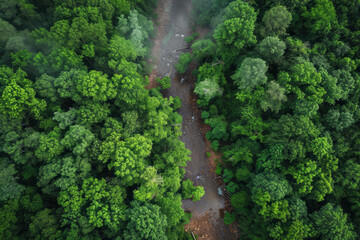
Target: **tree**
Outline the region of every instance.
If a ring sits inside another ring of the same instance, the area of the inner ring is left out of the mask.
[[[290,12],[288,12],[286,7],[280,5],[278,6],[272,7],[270,10],[266,11],[264,15],[262,20],[265,26],[265,30],[268,35],[283,35],[286,31],[286,29],[289,25],[292,20],[292,16]]]
[[[83,179],[80,189],[77,185],[73,185],[62,190],[59,195],[58,202],[62,207],[63,212],[62,219],[62,225],[69,225],[73,227],[81,227],[83,232],[91,233],[96,228],[106,227],[113,233],[119,231],[119,226],[123,224],[125,219],[124,192],[120,186],[109,186],[104,179],[91,178]]]
[[[95,102],[90,101],[86,101],[88,102],[83,104],[85,105],[80,106],[76,113],[77,118],[76,119],[76,123],[82,125],[90,127],[93,124],[104,122],[110,113],[109,104],[103,104]]]
[[[0,79],[1,83],[0,90],[1,95],[0,100],[0,109],[4,114],[13,119],[18,118],[22,118],[27,113],[29,113],[37,119],[40,119],[42,111],[44,111],[46,107],[46,101],[36,98],[36,93],[34,89],[31,81],[26,78],[26,73],[20,69],[15,72],[11,69],[4,66],[0,68]]]
[[[122,107],[124,109],[134,109],[143,108],[147,97],[147,91],[144,87],[142,83],[141,79],[129,75],[125,76],[116,74],[112,77],[112,81],[118,83],[118,87],[117,94],[115,101],[115,105]]]
[[[35,238],[44,238],[53,240],[57,239],[61,237],[61,232],[59,229],[59,224],[57,219],[56,216],[55,216],[51,214],[51,210],[50,210],[46,208],[45,209],[39,212],[33,217],[32,216],[32,221],[29,226],[29,228],[31,235]]]
[[[77,111],[73,108],[66,112],[59,111],[54,113],[53,121],[54,120],[58,122],[59,122],[59,128],[61,129],[65,129],[68,127],[73,125],[73,123],[75,120],[77,112]]]
[[[7,42],[9,38],[15,35],[16,31],[15,27],[6,21],[0,18],[0,43],[1,45],[0,50],[5,50],[3,49]]]
[[[296,95],[298,99],[305,99],[312,103],[321,104],[323,101],[323,97],[326,93],[324,89],[321,85],[322,79],[321,75],[315,68],[311,62],[305,61],[306,62],[301,62],[292,66],[291,68],[291,72],[288,78],[285,78],[286,73],[281,72],[280,75],[281,79],[279,79],[280,85],[284,86],[287,90],[292,92]]]
[[[204,39],[194,42],[191,46],[191,48],[193,52],[194,56],[197,60],[198,62],[202,62],[205,59],[210,58],[216,54],[216,45],[212,40],[208,39]]]
[[[167,223],[167,218],[161,212],[158,206],[147,203],[140,204],[138,201],[131,202],[131,207],[128,211],[127,217],[128,221],[124,235],[125,240],[150,239],[167,240],[165,230]]]
[[[60,47],[52,50],[49,55],[45,55],[41,52],[34,55],[32,64],[36,69],[39,74],[43,74],[45,73],[53,76],[57,76],[63,71],[69,71],[73,68],[82,69],[82,70],[86,69],[82,61],[83,57],[79,55],[73,50],[64,47]]]
[[[220,54],[222,50],[233,51],[233,54],[237,54],[243,48],[247,46],[251,46],[256,43],[256,38],[253,34],[255,27],[255,23],[257,15],[252,7],[248,3],[238,0],[230,3],[225,10],[225,14],[223,22],[217,26],[214,33],[214,37],[219,45],[220,47]]]
[[[35,151],[35,156],[39,158],[40,160],[47,161],[47,162],[51,160],[55,157],[60,155],[63,151],[64,149],[60,142],[61,135],[60,130],[59,128],[55,128],[55,129],[47,134],[42,134],[39,139],[39,145],[37,149]]]
[[[109,54],[109,58],[118,61],[121,59],[125,59],[128,61],[133,61],[136,59],[137,55],[137,50],[133,45],[133,44],[130,40],[126,40],[124,37],[118,36],[114,36],[110,41],[109,48],[108,46]]]
[[[41,186],[43,192],[52,196],[55,196],[60,188],[60,190],[64,190],[71,186],[79,183],[81,179],[85,178],[89,173],[91,169],[91,165],[85,158],[68,156],[62,158],[60,157],[47,164],[40,167],[38,177],[39,179],[37,183],[40,188]]]
[[[297,191],[302,195],[306,195],[312,192],[314,185],[313,181],[314,182],[321,172],[316,162],[311,160],[308,160],[304,162],[306,163],[301,163],[296,165],[295,167],[293,166],[289,168],[288,173],[295,179]]]
[[[316,38],[324,36],[330,32],[330,30],[337,26],[337,18],[335,9],[332,2],[328,0],[317,0],[315,6],[310,9],[303,12],[302,15],[305,21],[305,25],[308,29],[311,34],[312,38]]]
[[[91,144],[94,140],[94,136],[91,132],[91,131],[82,126],[78,125],[70,126],[70,130],[66,133],[64,137],[60,142],[63,146],[69,149],[72,149],[72,152],[76,155],[82,155]]]
[[[354,120],[353,114],[346,109],[344,109],[341,111],[340,111],[337,109],[330,109],[326,115],[325,116],[325,120],[330,128],[335,129],[338,131],[342,131],[347,128],[351,126],[355,121]]]
[[[281,175],[270,173],[261,173],[256,175],[252,183],[253,184],[252,191],[252,197],[256,196],[257,192],[259,191],[268,193],[271,200],[273,201],[277,201],[282,199],[287,195],[291,193],[292,189],[287,180],[280,176]]]
[[[346,189],[356,190],[360,188],[360,164],[359,164],[353,159],[351,159],[346,161],[343,165],[340,170],[339,179],[338,181],[340,185]]]
[[[139,56],[145,56],[147,49],[144,45],[145,41],[154,30],[152,22],[145,17],[136,10],[131,10],[128,19],[122,14],[118,19],[118,25],[116,31],[119,35],[124,36],[130,40],[137,52]]]
[[[178,63],[175,63],[175,67],[178,72],[183,74],[184,73],[185,73],[188,67],[188,64],[192,61],[193,57],[189,52],[185,53],[182,53],[179,58]]]
[[[122,122],[124,123],[124,131],[123,133],[125,137],[130,137],[134,135],[138,130],[140,128],[140,124],[139,121],[140,121],[138,113],[135,111],[126,111],[121,114],[122,118]]]
[[[163,90],[168,89],[171,87],[171,80],[169,76],[166,76],[164,77],[160,79],[161,78],[156,78],[156,81],[161,85],[161,89]]]
[[[219,87],[218,80],[214,77],[212,78],[208,78],[203,81],[199,82],[196,86],[194,92],[197,94],[206,101],[208,102],[215,97],[220,96],[222,95],[223,91],[220,86]]]
[[[126,186],[130,186],[136,183],[140,183],[140,177],[143,173],[145,169],[146,163],[144,158],[151,154],[152,141],[145,137],[138,134],[133,137],[126,138],[126,141],[120,141],[120,137],[117,133],[112,133],[103,143],[101,147],[100,146],[101,155],[99,156],[99,160],[105,163],[109,161],[108,168],[110,169],[114,168],[115,175],[122,179],[122,185]]]
[[[266,94],[264,98],[261,102],[260,105],[263,110],[266,111],[269,109],[277,113],[280,111],[282,103],[283,102],[287,101],[287,98],[285,93],[285,89],[281,87],[278,83],[274,81],[271,81],[267,83],[267,85]]]
[[[206,134],[207,138],[212,141],[215,140],[227,140],[229,136],[228,132],[227,134],[228,123],[223,115],[220,116],[216,115],[212,117],[205,120],[205,123],[210,125],[212,129],[208,132]]]
[[[358,235],[354,232],[354,228],[352,224],[348,222],[347,215],[348,214],[344,214],[342,208],[339,206],[335,206],[331,203],[327,203],[326,205],[322,207],[319,211],[313,213],[311,217],[312,217],[316,230],[319,234],[320,239],[340,240],[349,240],[356,239]]]
[[[21,192],[26,189],[16,181],[17,177],[14,175],[18,172],[15,169],[15,165],[13,164],[7,164],[7,163],[6,159],[1,159],[0,168],[0,201],[5,201],[20,197]]]
[[[337,86],[339,86],[341,90],[341,99],[347,99],[350,93],[351,93],[355,86],[355,80],[352,76],[350,72],[343,69],[339,69],[332,72],[332,76],[336,78],[337,78]]]
[[[37,94],[38,94],[42,97],[54,103],[59,100],[59,96],[54,85],[55,79],[55,78],[46,74],[42,74],[39,78],[37,78],[34,84],[34,89],[35,89]]]
[[[107,75],[99,71],[93,70],[86,74],[80,74],[75,78],[76,90],[84,97],[92,99],[94,101],[104,102],[108,100],[108,99],[112,99],[116,97],[117,93],[116,92],[116,88],[118,83],[113,78],[109,79]]]
[[[18,11],[17,6],[16,6],[18,2],[13,0],[10,1],[2,2],[0,6],[0,18],[5,20],[17,23],[19,26],[21,23],[21,22],[18,16],[17,17]]]
[[[310,0],[267,0],[265,4],[268,7],[272,7],[280,5],[285,6],[291,11],[295,11],[300,8],[307,5],[308,4]]]
[[[238,211],[239,211],[247,207],[250,203],[250,197],[248,193],[244,191],[241,191],[236,193],[231,196],[231,203],[234,208]]]
[[[321,85],[322,85],[326,92],[326,93],[324,96],[324,101],[330,103],[328,104],[334,105],[336,101],[337,101],[343,97],[342,94],[342,88],[339,86],[337,77],[335,77],[333,76],[324,69],[320,67],[320,71],[319,71],[321,75],[323,80]]]
[[[103,72],[93,70],[88,73],[84,71],[75,69],[71,69],[70,71],[66,72],[62,72],[60,76],[54,81],[54,86],[56,87],[60,97],[65,98],[72,98],[74,101],[79,102],[83,100],[90,99],[94,101],[103,102],[115,98],[117,94],[116,89],[118,83],[115,78],[109,79],[106,74],[101,73]]]
[[[240,66],[236,71],[232,78],[234,81],[239,87],[239,89],[253,89],[256,85],[263,84],[267,81],[267,78],[266,73],[268,69],[267,65],[266,64],[262,59],[256,58],[247,58],[245,59],[244,59]]]
[[[258,51],[262,58],[270,62],[278,62],[284,53],[286,47],[284,42],[282,41],[277,37],[267,37],[261,41],[258,46]]]
[[[201,186],[193,186],[193,182],[189,179],[185,180],[184,180],[182,184],[182,190],[183,198],[185,199],[192,198],[193,201],[199,201],[201,197],[205,194],[204,188]]]
[[[18,226],[17,228],[16,224],[18,220],[16,214],[19,209],[19,205],[20,205],[18,198],[13,199],[8,201],[2,202],[0,209],[0,238],[5,239],[11,239],[16,237],[16,233],[18,230]]]
[[[158,200],[159,206],[161,207],[161,211],[167,218],[168,227],[169,226],[175,226],[180,223],[182,219],[185,215],[184,211],[181,206],[182,206],[182,199],[180,194],[176,194],[174,195],[170,193],[169,193],[164,196],[159,195]]]

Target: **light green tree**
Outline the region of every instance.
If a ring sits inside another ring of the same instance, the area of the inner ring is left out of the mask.
[[[214,77],[212,78],[208,78],[198,83],[195,88],[194,92],[204,99],[208,102],[215,97],[220,96],[222,95],[223,91],[219,84],[218,85],[218,80]]]

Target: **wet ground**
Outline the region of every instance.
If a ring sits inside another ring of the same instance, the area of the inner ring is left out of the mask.
[[[225,200],[218,193],[218,187],[220,187],[220,183],[214,172],[215,166],[214,159],[206,157],[206,152],[210,150],[209,143],[205,137],[205,130],[208,129],[204,124],[200,118],[200,112],[196,103],[196,97],[193,92],[195,80],[190,71],[183,75],[177,73],[174,65],[178,60],[181,53],[189,50],[184,38],[191,35],[191,0],[160,0],[157,10],[158,17],[157,36],[152,54],[155,61],[155,68],[152,74],[159,77],[170,76],[171,80],[171,88],[164,92],[164,97],[175,96],[179,96],[183,102],[182,106],[179,112],[183,116],[182,133],[181,139],[185,144],[186,148],[192,152],[191,156],[192,160],[187,165],[185,179],[191,179],[197,185],[203,186],[205,190],[205,194],[200,201],[194,202],[190,200],[184,200],[182,206],[185,211],[192,213],[192,219],[189,225],[185,227],[187,231],[192,231],[199,236],[199,239],[236,239],[234,233],[223,222],[220,215],[225,207]],[[155,84],[150,80],[150,86]]]

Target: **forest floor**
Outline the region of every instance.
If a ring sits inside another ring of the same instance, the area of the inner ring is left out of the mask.
[[[186,73],[181,75],[177,73],[174,66],[182,52],[189,51],[188,46],[184,38],[191,35],[192,31],[191,18],[191,0],[159,0],[159,4],[156,10],[157,17],[157,35],[155,39],[152,54],[154,69],[150,76],[148,89],[157,85],[155,79],[158,77],[170,76],[171,80],[171,88],[163,92],[165,97],[178,96],[182,99],[182,106],[179,112],[183,116],[182,133],[181,139],[185,144],[186,148],[192,152],[191,157],[192,161],[187,164],[185,179],[191,179],[195,185],[199,185],[203,186],[205,190],[205,194],[200,201],[194,202],[190,200],[183,200],[183,209],[187,212],[192,212],[192,217],[190,222],[184,229],[197,235],[199,239],[215,240],[220,239],[224,239],[228,240],[237,239],[238,234],[235,226],[228,226],[223,223],[223,214],[228,205],[225,199],[218,194],[218,188],[223,184],[220,178],[215,175],[216,159],[221,157],[211,150],[209,141],[205,137],[206,132],[210,129],[201,119],[201,113],[196,103],[197,98],[193,91],[194,87],[195,79],[190,68]],[[207,157],[206,152],[210,152],[211,156]]]

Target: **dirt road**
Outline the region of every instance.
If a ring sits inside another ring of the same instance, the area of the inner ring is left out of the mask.
[[[159,77],[170,76],[171,80],[171,88],[164,92],[165,97],[174,96],[179,96],[183,102],[181,109],[179,111],[183,118],[182,131],[183,133],[181,139],[192,153],[191,158],[193,159],[187,164],[185,177],[190,179],[197,185],[203,186],[205,190],[205,194],[200,201],[196,202],[189,200],[184,200],[182,206],[184,210],[192,213],[192,220],[185,230],[192,231],[199,236],[199,239],[224,239],[228,240],[235,239],[235,236],[223,222],[221,218],[221,213],[225,207],[225,200],[217,194],[219,185],[215,179],[214,168],[214,164],[206,155],[206,151],[209,151],[209,144],[204,136],[204,124],[200,118],[200,112],[196,103],[196,97],[193,92],[194,86],[194,77],[189,73],[180,76],[176,71],[174,65],[178,60],[179,55],[186,50],[187,44],[183,38],[191,35],[191,0],[159,0],[159,7],[157,8],[158,20],[158,32],[153,51],[153,58],[156,59],[155,68],[156,75]]]

